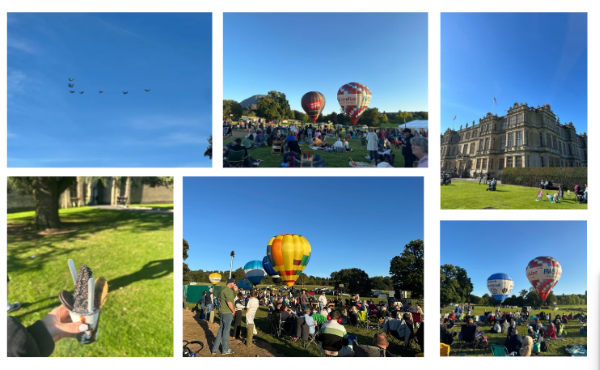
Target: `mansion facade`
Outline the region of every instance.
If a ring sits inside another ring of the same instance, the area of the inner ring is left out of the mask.
[[[471,126],[467,123],[465,128],[461,126],[458,131],[447,129],[441,137],[441,170],[450,173],[454,173],[461,177],[474,177],[480,174],[489,174],[498,178],[506,167],[587,167],[587,133],[577,134],[572,122],[561,124],[548,104],[536,108],[523,104],[514,103],[503,117],[489,113]]]

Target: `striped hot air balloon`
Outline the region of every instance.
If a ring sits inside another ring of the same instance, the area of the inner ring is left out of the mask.
[[[514,282],[510,276],[506,274],[502,273],[497,273],[490,276],[487,281],[487,286],[494,299],[501,304],[509,295],[514,287]]]
[[[310,260],[311,250],[311,246],[304,236],[292,234],[281,234],[271,238],[268,243],[267,248],[267,255],[269,262],[275,271],[280,275],[282,283],[289,287],[293,286],[299,276],[304,270]]]
[[[217,285],[221,280],[221,275],[218,273],[211,273],[209,276],[209,281],[210,281],[212,285]]]
[[[279,275],[273,268],[269,261],[268,257],[266,256],[265,256],[262,261],[263,269],[265,270],[266,274],[270,276],[274,283],[277,284],[281,282],[281,279]]]
[[[337,95],[338,102],[345,113],[351,120],[353,124],[356,124],[360,117],[367,108],[371,100],[371,93],[368,87],[362,84],[354,82],[346,84],[339,88]]]
[[[537,292],[538,292],[541,298],[545,301],[549,293],[558,282],[562,273],[562,269],[559,263],[555,258],[547,256],[543,256],[541,257],[536,257],[529,262],[526,268],[526,274],[529,281]]]
[[[265,273],[263,269],[262,262],[257,260],[253,260],[245,264],[244,268],[244,272],[247,279],[255,286],[260,283],[264,277]]]

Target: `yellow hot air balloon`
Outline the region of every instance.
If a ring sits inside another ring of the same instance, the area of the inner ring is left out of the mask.
[[[311,251],[311,247],[306,238],[300,235],[288,234],[281,234],[270,239],[267,246],[267,256],[271,265],[275,271],[280,275],[282,283],[289,287],[293,286],[296,281],[307,265],[310,259]]]
[[[221,280],[221,275],[218,273],[213,273],[209,275],[209,280],[213,285],[217,285]]]

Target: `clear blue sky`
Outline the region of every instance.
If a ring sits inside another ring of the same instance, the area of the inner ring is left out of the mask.
[[[506,115],[506,110],[516,102],[536,107],[547,103],[563,124],[572,120],[578,133],[587,132],[587,15],[583,13],[441,13],[441,125],[442,133],[453,125],[452,119],[456,116],[455,129],[483,117],[492,110],[493,98],[496,97],[498,105],[494,107],[494,114]]]
[[[208,158],[202,156],[212,129],[212,13],[8,13],[8,167],[187,167],[212,166]],[[74,78],[74,89],[68,87],[68,78]],[[121,91],[130,91],[124,96]]]
[[[319,91],[326,97],[326,106],[322,113],[340,112],[337,96],[338,87],[350,82],[362,83],[372,91],[371,106],[387,112],[428,110],[428,22],[427,13],[224,13],[224,99],[232,99],[239,102],[255,94],[265,94],[272,89],[285,93],[292,109],[303,111],[300,103],[302,95],[309,91]]]
[[[423,239],[423,177],[300,177],[185,177],[183,187],[183,236],[190,244],[189,257],[186,262],[192,270],[229,270],[230,252],[235,250],[234,270],[252,260],[261,260],[266,254],[267,244],[271,237],[280,234],[299,234],[305,236],[312,248],[311,259],[305,270],[306,275],[329,277],[330,273],[345,268],[360,268],[372,276],[389,276],[390,259],[401,254],[406,244],[412,240]]]
[[[554,294],[584,294],[587,289],[587,223],[583,221],[442,221],[440,230],[441,240],[441,264],[451,264],[465,269],[474,286],[473,294],[479,296],[489,292],[486,284],[488,277],[495,273],[507,273],[515,283],[512,294],[518,295],[520,291],[531,287],[525,273],[527,264],[531,259],[541,256],[550,256],[558,260],[562,269],[562,276],[553,290]]]

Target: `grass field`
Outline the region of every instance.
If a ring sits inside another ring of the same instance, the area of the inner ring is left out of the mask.
[[[349,163],[351,158],[356,162],[371,162],[364,157],[369,155],[366,146],[362,146],[360,139],[348,139],[350,148],[352,148],[353,152],[342,153],[328,152],[319,150],[314,153],[319,154],[328,165],[324,167],[350,167]],[[249,155],[254,159],[262,159],[263,161],[259,167],[280,167],[282,162],[283,155],[271,154],[271,147],[261,147],[253,150],[249,150]],[[404,159],[401,150],[392,150],[395,155],[394,167],[404,167]],[[231,138],[225,138],[223,142],[224,148],[227,143],[234,141],[235,137]],[[305,144],[300,145],[301,150],[310,150],[309,145]],[[330,137],[327,141],[332,144],[337,140]]]
[[[108,280],[109,292],[107,301],[102,311],[98,339],[94,344],[82,345],[71,339],[63,339],[57,343],[53,356],[152,356],[173,356],[173,217],[135,212],[101,210],[84,207],[60,210],[60,216],[64,226],[61,230],[48,233],[39,233],[31,225],[34,216],[34,212],[27,212],[8,214],[8,254],[7,267],[10,278],[8,298],[10,302],[20,302],[23,308],[10,314],[27,326],[42,318],[54,308],[60,305],[58,294],[63,290],[73,291],[73,283],[67,263],[67,259],[73,259],[77,267],[86,263],[93,271],[95,277],[103,276]]]
[[[134,207],[139,207],[150,208],[158,210],[173,210],[173,204],[130,204],[127,206]]]
[[[486,191],[487,186],[474,181],[453,181],[451,185],[447,185],[441,186],[441,209],[587,209],[587,203],[579,204],[575,199],[574,194],[570,200],[565,193],[565,199],[557,204],[551,203],[545,196],[547,191],[543,191],[544,196],[542,201],[536,201],[537,195],[540,189],[520,186],[497,184],[497,191]],[[557,190],[547,190],[552,196]]]
[[[576,319],[565,325],[566,336],[564,335],[565,341],[561,341],[547,340],[548,351],[539,353],[540,356],[566,356],[565,345],[587,345],[587,337],[581,335],[579,331],[580,325]],[[484,336],[488,338],[489,347],[487,350],[479,349],[457,349],[462,342],[456,338],[450,352],[450,356],[457,356],[463,353],[467,356],[492,356],[491,349],[491,344],[505,345],[506,333],[491,333],[492,325],[478,325],[480,331],[484,331]],[[577,305],[575,306],[560,306],[560,310],[543,310],[550,313],[553,321],[557,314],[568,313],[565,308],[569,308],[573,315],[580,312],[587,313],[587,306]],[[479,315],[483,315],[485,311],[495,311],[495,307],[487,306],[477,306],[473,314]],[[518,332],[524,338],[527,333],[527,326],[517,326]],[[456,322],[454,327],[449,330],[460,332],[460,328],[463,323]],[[443,313],[454,311],[454,307],[447,307],[442,310]],[[516,312],[521,310],[519,309],[502,309],[502,312]],[[531,315],[538,314],[541,310],[534,310]],[[549,321],[541,320],[541,324],[547,325]]]

